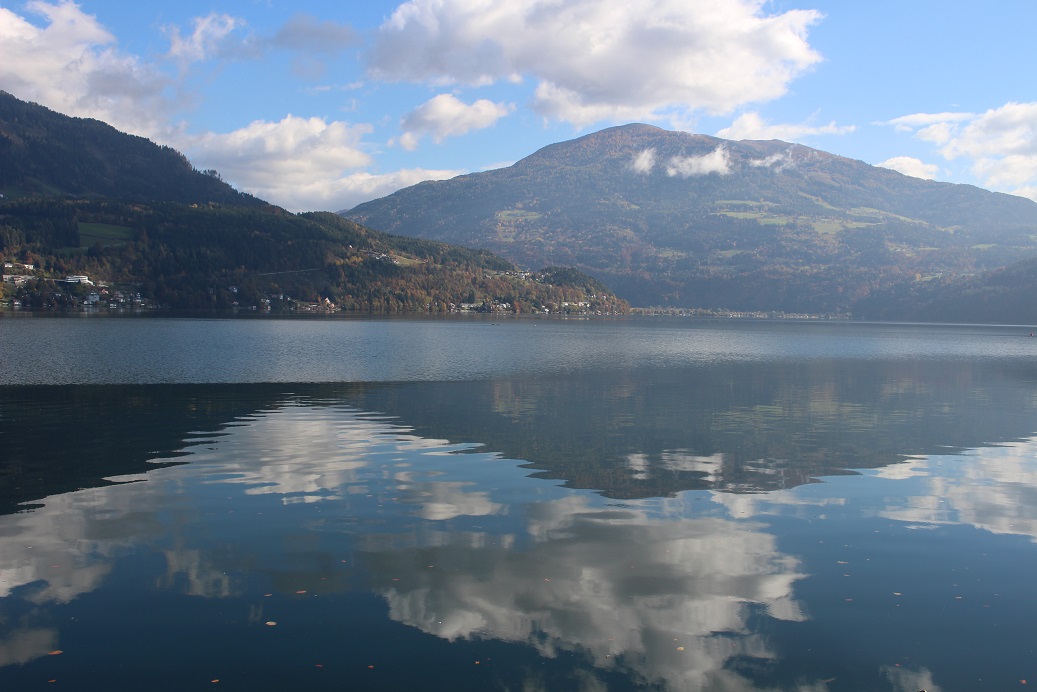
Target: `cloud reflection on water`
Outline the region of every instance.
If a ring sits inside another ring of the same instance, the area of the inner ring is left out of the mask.
[[[912,492],[884,510],[882,515],[895,520],[919,525],[966,524],[991,533],[1026,536],[1037,543],[1037,437],[1022,441],[973,450],[959,455],[914,457],[900,464],[883,469],[879,475],[883,478],[913,479],[916,484]]]
[[[723,669],[731,657],[773,658],[774,654],[764,637],[748,626],[749,615],[759,609],[774,618],[796,622],[805,618],[793,595],[793,584],[802,577],[795,559],[778,551],[775,539],[759,525],[716,518],[668,519],[643,509],[604,509],[580,495],[530,505],[525,522],[526,539],[523,550],[477,549],[454,544],[429,552],[416,547],[409,550],[377,552],[369,556],[393,618],[445,639],[486,638],[530,645],[549,658],[568,651],[586,656],[596,668],[632,673],[639,682],[677,689],[708,689],[734,674]],[[435,564],[437,569],[414,570],[418,555]],[[409,574],[403,585],[390,579],[397,574]]]
[[[33,511],[0,517],[4,546],[0,559],[0,596],[29,600],[36,608],[0,646],[0,662],[23,663],[60,645],[60,635],[45,625],[47,609],[103,588],[128,555],[160,555],[165,567],[151,588],[206,599],[234,599],[249,592],[243,565],[260,574],[307,569],[295,562],[301,534],[315,535],[311,552],[329,555],[343,533],[356,537],[360,549],[351,558],[371,573],[370,589],[386,598],[391,618],[443,639],[490,638],[531,646],[547,657],[568,651],[583,653],[593,666],[624,671],[642,680],[680,687],[700,687],[725,674],[724,664],[731,656],[772,657],[765,638],[751,630],[746,620],[757,608],[775,618],[795,621],[804,618],[791,590],[802,576],[794,558],[781,553],[761,525],[715,517],[686,517],[692,509],[676,498],[612,509],[600,498],[529,479],[515,463],[440,440],[424,439],[378,417],[342,408],[292,406],[264,412],[226,429],[226,435],[193,448],[188,465],[153,470],[145,479],[48,497]],[[249,530],[253,516],[279,507],[300,513],[293,522]],[[290,510],[296,501],[313,502],[313,508]],[[220,536],[237,536],[241,545],[226,545]],[[369,521],[381,522],[381,535],[366,528]],[[418,567],[431,560],[442,568],[433,570]]]
[[[61,645],[62,631],[48,613],[86,594],[110,589],[115,576],[127,579],[127,557],[158,556],[160,565],[148,588],[164,594],[224,602],[257,597],[257,586],[290,594],[301,584],[320,584],[327,596],[359,588],[384,598],[391,619],[444,641],[498,641],[530,648],[551,659],[572,655],[591,688],[602,670],[669,689],[751,689],[750,678],[738,671],[737,661],[777,661],[783,653],[761,622],[804,623],[810,620],[798,590],[811,576],[799,557],[782,548],[770,517],[838,509],[885,517],[908,525],[965,524],[987,531],[1037,537],[1037,441],[1032,439],[952,456],[918,456],[847,481],[872,488],[894,483],[887,495],[861,499],[850,485],[805,486],[756,494],[705,490],[617,503],[599,495],[528,477],[520,463],[470,445],[420,435],[389,418],[340,405],[308,405],[296,399],[248,417],[190,448],[189,464],[114,479],[125,483],[47,497],[38,509],[0,517],[0,617],[6,600],[30,605],[0,639],[0,666],[26,663]],[[658,452],[656,467],[716,478],[725,455],[697,455],[683,448]],[[899,690],[921,682],[936,690],[928,669],[880,672]],[[629,470],[650,470],[643,453],[626,455]],[[334,571],[348,559],[352,582]],[[259,622],[261,607],[250,603],[249,622]]]

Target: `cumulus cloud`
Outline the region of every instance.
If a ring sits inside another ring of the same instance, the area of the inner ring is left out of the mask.
[[[796,142],[808,137],[820,135],[840,135],[854,132],[856,127],[852,125],[846,126],[839,126],[832,122],[826,125],[798,124],[771,124],[764,120],[758,113],[748,112],[739,116],[730,127],[724,128],[717,133],[718,137],[735,140],[769,140],[773,139]]]
[[[371,156],[362,150],[362,138],[372,132],[371,126],[364,124],[353,125],[337,121],[329,122],[321,118],[302,118],[290,115],[278,122],[256,121],[245,127],[226,134],[211,133],[183,138],[182,147],[200,168],[214,168],[235,187],[272,201],[294,211],[343,209],[424,180],[453,177],[462,171],[413,169],[379,175],[357,170],[372,165]]]
[[[912,133],[915,137],[935,145],[939,154],[948,161],[963,159],[970,162],[972,172],[983,184],[996,190],[1037,198],[1037,102],[1023,103],[1009,103],[981,114],[963,113],[913,114],[887,121],[899,131]]]
[[[117,50],[115,37],[104,28],[93,15],[86,14],[73,2],[50,3],[37,0],[26,5],[28,12],[40,19],[40,27],[12,11],[0,6],[0,88],[20,98],[34,101],[63,113],[100,119],[124,130],[137,134],[151,134],[164,125],[172,107],[172,99],[165,94],[172,82],[159,71],[135,58]]]
[[[380,28],[370,58],[370,71],[381,78],[438,83],[488,84],[504,80],[534,79],[537,84],[533,105],[543,116],[584,125],[606,118],[655,118],[665,113],[701,110],[720,114],[746,103],[770,100],[785,94],[791,81],[822,58],[807,42],[808,29],[822,17],[817,11],[796,10],[766,15],[763,0],[737,0],[721,3],[704,0],[637,0],[603,3],[598,0],[518,0],[508,3],[491,3],[484,0],[412,0],[401,5]]]
[[[653,148],[648,148],[636,154],[630,162],[630,169],[639,174],[648,174],[653,170],[656,160],[656,150]]]
[[[170,41],[169,56],[186,63],[203,61],[221,52],[223,46],[236,29],[243,28],[245,21],[227,14],[219,14],[214,12],[204,17],[198,17],[193,20],[193,31],[187,36],[182,36],[179,27],[171,26],[166,28]]]
[[[668,176],[685,178],[713,174],[726,175],[731,172],[730,161],[727,151],[723,147],[719,147],[711,153],[701,156],[673,157],[667,162],[666,172]]]
[[[295,211],[346,208],[423,180],[453,177],[465,171],[416,168],[384,173],[361,170],[373,166],[373,158],[362,150],[361,139],[371,133],[372,127],[289,115],[278,122],[257,121],[232,132],[190,135],[169,125],[184,103],[181,94],[183,75],[169,69],[171,60],[186,68],[213,57],[253,57],[274,48],[312,55],[329,54],[355,39],[349,27],[300,15],[288,21],[274,35],[263,38],[245,34],[245,21],[217,12],[194,20],[189,31],[167,26],[171,49],[157,61],[149,62],[118,50],[116,38],[92,15],[85,13],[75,2],[28,2],[24,15],[0,6],[0,88],[22,99],[31,100],[68,115],[96,118],[128,132],[183,150],[199,168],[215,168],[234,186]],[[468,111],[468,122],[478,124],[479,106]]]
[[[385,196],[398,190],[424,181],[449,179],[468,172],[464,170],[412,168],[383,173],[359,172],[329,182],[322,197],[313,198],[327,200],[322,204],[313,203],[297,209],[331,209],[348,210],[363,202]]]
[[[900,156],[891,158],[875,165],[881,167],[888,168],[913,177],[931,180],[935,178],[939,171],[939,167],[934,164],[927,164],[917,158],[905,156]]]
[[[495,103],[486,99],[480,99],[471,104],[466,104],[450,94],[439,94],[404,116],[401,123],[406,133],[400,138],[400,145],[409,150],[415,148],[421,135],[430,134],[437,143],[448,137],[459,136],[471,131],[490,127],[514,110],[514,104]]]

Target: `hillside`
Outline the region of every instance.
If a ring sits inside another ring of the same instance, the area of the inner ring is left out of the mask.
[[[863,319],[905,321],[931,321],[961,323],[1020,324],[1037,325],[1037,259],[1027,259],[1004,267],[965,277],[934,277],[928,280],[911,282],[874,293],[855,306],[855,314]]]
[[[198,172],[179,152],[120,132],[98,121],[70,118],[0,92],[0,258],[5,264],[0,296],[28,307],[65,307],[109,301],[104,296],[118,292],[139,295],[142,303],[175,308],[249,308],[274,311],[309,307],[384,312],[446,312],[468,304],[468,309],[489,311],[614,312],[626,309],[602,284],[577,271],[552,268],[530,273],[489,252],[373,231],[332,213],[293,214],[229,187],[213,172]],[[88,277],[92,284],[62,281],[73,274]],[[102,291],[100,283],[114,284],[111,291]]]
[[[486,248],[521,264],[571,264],[605,282],[633,304],[820,312],[846,311],[873,292],[911,279],[967,274],[1037,255],[1037,203],[964,185],[925,181],[799,145],[776,141],[733,141],[669,131],[645,125],[627,125],[546,147],[507,168],[419,184],[341,213],[377,230]]]
[[[262,201],[235,190],[211,171],[206,174],[198,172],[182,154],[171,148],[159,146],[144,138],[125,134],[100,121],[65,116],[38,105],[21,101],[6,92],[0,91],[0,191],[7,198],[30,196],[66,196],[122,199],[143,202],[222,203],[252,206],[263,205]]]

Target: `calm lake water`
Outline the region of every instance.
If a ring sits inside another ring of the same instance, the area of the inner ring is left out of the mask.
[[[3,314],[0,328],[0,689],[711,690],[1015,690],[1037,682],[1037,340],[1028,328],[669,320],[174,319],[60,318]]]

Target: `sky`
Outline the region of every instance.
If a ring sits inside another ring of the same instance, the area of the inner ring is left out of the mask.
[[[782,139],[925,178],[968,184],[1037,199],[1037,50],[1032,35],[1037,19],[1035,0],[870,0],[409,0],[189,0],[146,2],[123,0],[0,0],[0,89],[68,115],[94,118],[184,152],[198,169],[215,169],[232,185],[293,211],[343,210],[418,182],[507,166],[549,144],[631,121],[730,139]]]

